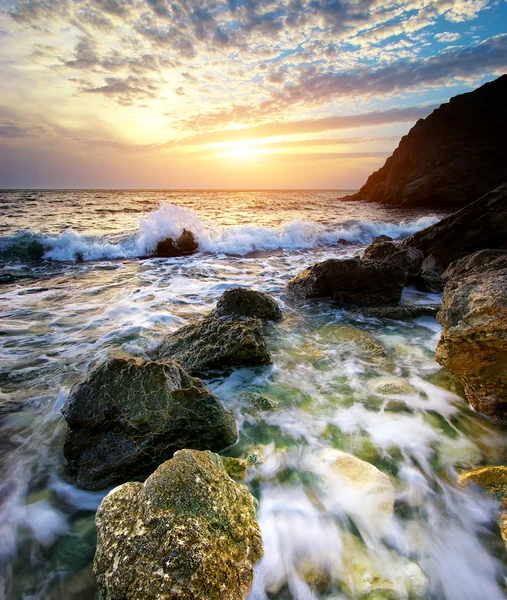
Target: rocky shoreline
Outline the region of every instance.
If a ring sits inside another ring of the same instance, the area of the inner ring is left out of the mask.
[[[98,542],[93,571],[105,600],[179,599],[184,600],[244,600],[250,592],[256,565],[263,555],[262,533],[257,517],[257,500],[241,481],[264,460],[259,451],[239,459],[217,455],[237,442],[238,427],[234,416],[199,378],[210,372],[228,372],[241,366],[260,367],[272,365],[269,338],[273,325],[284,317],[279,305],[267,294],[236,287],[225,292],[208,315],[169,334],[142,358],[115,356],[96,366],[84,381],[74,386],[62,410],[69,428],[64,448],[69,473],[84,489],[97,490],[120,484],[103,499],[96,516]],[[436,224],[397,243],[385,236],[375,239],[360,257],[327,260],[308,267],[288,282],[285,293],[296,305],[323,298],[359,317],[403,321],[435,315],[442,328],[435,359],[449,371],[473,408],[494,421],[507,422],[507,183],[503,184]],[[307,460],[311,471],[324,478],[331,489],[348,490],[369,502],[372,517],[366,524],[358,515],[343,542],[345,573],[323,572],[300,556],[297,562],[305,579],[317,587],[334,577],[342,590],[360,599],[388,598],[392,600],[422,599],[429,585],[420,567],[392,551],[381,559],[397,567],[396,581],[384,577],[385,562],[367,571],[367,535],[374,530],[380,536],[394,509],[395,493],[390,477],[365,460],[329,447]],[[389,352],[360,327],[335,326],[328,334],[358,347],[365,359],[381,364],[389,376],[379,377],[371,386],[388,401],[411,392],[410,385],[394,375]],[[460,474],[454,485],[478,486],[501,503],[498,518],[502,538],[507,543],[507,478],[505,465],[491,465]],[[412,285],[421,290],[443,294],[441,305],[407,306],[399,303],[405,286]],[[164,244],[158,255],[196,251],[192,233],[184,232],[180,241]],[[277,402],[267,396],[251,395],[248,410],[253,414],[276,410]],[[270,593],[276,594],[288,583],[282,576],[269,584]]]
[[[93,369],[86,380],[74,387],[62,411],[70,427],[64,449],[70,471],[84,489],[99,489],[120,483],[101,503],[96,520],[99,536],[94,570],[104,599],[128,598],[239,599],[247,596],[252,583],[254,565],[262,557],[262,541],[255,513],[256,501],[245,486],[238,483],[257,459],[223,459],[209,451],[220,452],[235,442],[238,429],[233,417],[196,377],[211,370],[228,370],[241,366],[269,365],[272,361],[265,335],[267,324],[284,318],[279,306],[269,295],[237,287],[224,293],[214,310],[201,320],[171,333],[144,359],[123,357],[113,358]],[[398,243],[384,237],[373,241],[360,258],[327,261],[311,266],[287,283],[287,296],[302,300],[326,298],[354,313],[380,319],[410,320],[422,315],[436,316],[443,328],[435,358],[458,378],[471,405],[490,418],[506,419],[507,309],[507,253],[502,235],[504,220],[477,219],[469,237],[460,234],[467,214],[480,212],[485,216],[493,200],[496,211],[507,207],[507,185],[441,222]],[[411,283],[427,291],[429,258],[434,269],[431,281],[444,285],[442,305],[405,306],[398,303],[404,286]],[[489,486],[505,478],[503,467],[491,467],[486,485],[483,478],[463,474],[461,483]],[[342,476],[362,467],[351,454],[336,457],[336,467]],[[252,410],[271,410],[270,399],[252,399]],[[424,574],[418,574],[414,598],[424,597]],[[365,338],[364,355],[376,357],[376,350]],[[362,344],[361,328],[351,338],[354,344]],[[505,514],[500,513],[500,527],[505,537]],[[389,360],[383,347],[378,360]]]

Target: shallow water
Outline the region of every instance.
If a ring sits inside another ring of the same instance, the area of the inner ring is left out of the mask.
[[[226,454],[243,457],[254,451],[264,459],[249,470],[248,485],[257,498],[266,556],[257,569],[250,600],[289,600],[361,598],[371,590],[394,589],[398,597],[409,597],[411,585],[423,587],[429,600],[503,599],[501,562],[504,550],[495,525],[496,504],[476,491],[457,488],[456,472],[467,467],[501,461],[506,433],[470,410],[462,399],[431,382],[440,369],[433,357],[440,330],[436,320],[426,317],[407,322],[367,319],[325,303],[292,304],[284,295],[285,282],[304,267],[326,257],[355,255],[377,234],[405,235],[435,220],[440,215],[337,202],[338,192],[95,192],[14,192],[1,194],[3,227],[0,248],[4,272],[28,276],[0,287],[2,327],[0,338],[0,531],[1,597],[12,599],[92,599],[97,595],[90,567],[95,546],[94,511],[105,493],[84,492],[64,478],[61,448],[66,427],[59,412],[72,386],[94,364],[117,351],[140,354],[157,343],[164,334],[209,311],[224,290],[240,285],[272,293],[284,307],[284,322],[268,326],[267,339],[274,357],[274,366],[209,375],[205,383],[237,416],[241,438]],[[375,487],[361,492],[334,471],[329,449],[342,450],[376,465],[395,484],[394,514],[385,509],[385,489]],[[195,231],[205,252],[186,258],[138,260],[161,236],[186,226]],[[47,260],[39,264],[23,258],[18,245],[27,237],[42,241]],[[253,411],[249,395],[254,391],[270,398],[276,406],[272,411]],[[407,289],[403,301],[411,304],[439,299]],[[75,262],[77,251],[86,261]]]

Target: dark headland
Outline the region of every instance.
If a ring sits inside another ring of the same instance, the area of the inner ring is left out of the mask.
[[[345,198],[345,200],[359,200],[395,205],[461,208],[498,186],[507,180],[507,75],[503,75],[497,79],[484,85],[472,92],[456,96],[432,112],[427,118],[418,120],[406,136],[402,138],[397,148],[380,169],[372,174],[358,192]]]

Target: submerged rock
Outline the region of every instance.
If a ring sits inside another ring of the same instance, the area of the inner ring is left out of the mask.
[[[144,483],[127,483],[115,489],[106,496],[99,507],[96,517],[98,540],[94,569],[101,592],[105,600],[134,600],[147,599],[168,600],[243,600],[249,592],[253,578],[253,566],[262,557],[263,549],[260,529],[256,519],[256,501],[245,486],[234,482],[227,473],[219,456],[206,452],[181,450],[170,460],[162,464]]]
[[[280,321],[282,318],[282,313],[280,308],[276,301],[268,295],[254,290],[239,288],[235,288],[225,291],[218,302],[215,310],[213,314],[218,317],[244,317],[257,318],[263,321]]]
[[[171,334],[151,353],[152,358],[159,360],[176,360],[191,372],[196,373],[212,369],[222,369],[231,367],[242,366],[269,365],[272,361],[271,356],[265,342],[262,331],[262,322],[258,319],[248,318],[241,320],[225,320],[218,318],[212,314],[199,322],[185,326]]]
[[[401,140],[398,147],[387,160],[383,167],[371,175],[360,191],[344,199],[408,206],[427,206],[439,208],[443,206],[463,207],[485,193],[507,180],[507,115],[505,108],[507,101],[507,74],[471,92],[456,96],[432,112],[427,118],[419,120]]]
[[[302,298],[330,298],[341,304],[348,304],[360,306],[379,306],[389,304],[398,304],[407,276],[407,272],[386,262],[378,262],[362,260],[356,257],[342,260],[336,259],[329,259],[323,262],[315,264],[301,272],[288,283],[288,291],[291,296]]]
[[[441,310],[438,314],[438,319],[443,328],[442,334],[437,346],[436,360],[460,377],[464,385],[466,396],[470,403],[476,410],[493,418],[502,419],[507,418],[507,252],[496,250],[483,250],[452,264],[446,272],[448,279],[444,292]]]
[[[403,305],[379,307],[366,307],[360,310],[352,311],[361,314],[367,317],[378,318],[382,318],[396,320],[409,320],[424,316],[431,316],[435,318],[442,305],[438,304],[427,304],[425,305]]]
[[[336,325],[332,324],[321,327],[318,331],[318,340],[328,344],[332,344],[333,351],[337,351],[345,356],[354,355],[368,362],[372,362],[389,371],[393,368],[394,364],[392,355],[384,346],[375,339],[371,332],[360,328],[346,325]]]
[[[134,359],[113,358],[93,370],[85,381],[74,386],[62,410],[69,427],[64,446],[64,453],[71,471],[76,474],[79,485],[87,489],[99,489],[134,478],[142,478],[181,448],[221,450],[237,440],[236,424],[232,413],[226,410],[217,398],[208,391],[200,380],[190,377],[178,363],[170,362],[162,364]]]
[[[421,599],[425,597],[428,585],[427,579],[418,565],[399,555],[385,550],[379,553],[371,552],[361,543],[359,539],[350,534],[344,537],[344,556],[340,574],[340,582],[343,588],[351,597],[372,600],[396,600]]]
[[[369,530],[382,532],[389,522],[393,514],[395,495],[394,487],[388,476],[383,473],[373,465],[352,455],[339,450],[329,448],[322,451],[319,455],[323,468],[316,466],[316,470],[324,474],[328,493],[332,494],[333,490],[340,491],[337,500],[341,507],[361,526]]]
[[[184,229],[180,236],[175,240],[171,238],[166,238],[159,241],[153,254],[154,257],[168,258],[191,254],[198,250],[198,244],[192,232]]]

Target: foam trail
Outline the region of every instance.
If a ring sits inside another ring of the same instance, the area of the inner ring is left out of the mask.
[[[212,253],[244,256],[256,251],[297,250],[336,244],[343,240],[366,245],[379,235],[387,235],[395,239],[407,236],[436,222],[439,218],[429,216],[399,223],[349,221],[338,227],[325,227],[316,223],[297,220],[286,223],[277,228],[254,226],[240,226],[221,228],[200,219],[195,212],[172,204],[164,203],[156,210],[141,218],[138,232],[126,232],[121,236],[91,236],[81,235],[68,228],[57,237],[29,232],[22,232],[9,238],[4,238],[0,244],[0,256],[16,257],[16,245],[19,245],[18,258],[25,257],[27,244],[39,243],[47,260],[65,261],[134,258],[151,256],[159,241],[168,238],[177,238],[185,229],[192,232],[197,240],[201,251]]]

